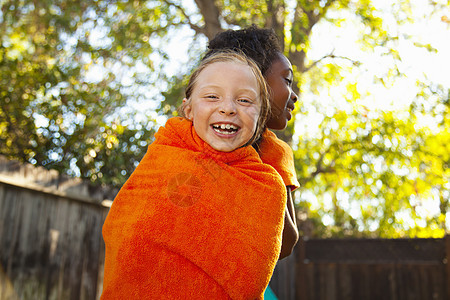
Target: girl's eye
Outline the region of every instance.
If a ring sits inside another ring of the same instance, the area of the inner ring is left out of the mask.
[[[288,78],[285,78],[285,79],[290,86],[291,86],[293,82],[292,79]]]
[[[214,95],[208,95],[204,98],[213,99],[218,99],[218,97]]]
[[[245,103],[252,103],[252,101],[248,99],[238,99],[238,102]]]

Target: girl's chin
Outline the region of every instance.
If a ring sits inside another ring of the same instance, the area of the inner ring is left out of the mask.
[[[288,120],[285,118],[281,118],[279,119],[272,119],[267,122],[266,121],[266,125],[269,129],[278,130],[282,130],[286,128]]]

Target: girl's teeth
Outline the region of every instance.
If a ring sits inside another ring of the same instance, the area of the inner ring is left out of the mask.
[[[228,129],[235,129],[236,131],[237,127],[236,126],[229,124],[221,124],[219,125],[214,125],[218,128],[225,129],[223,130]]]
[[[232,131],[223,131],[217,128],[218,129],[214,128],[215,131],[220,133],[223,134],[230,134],[230,135],[235,133]]]
[[[231,134],[235,133],[238,129],[239,128],[231,124],[217,124],[212,126],[214,130],[223,134]]]

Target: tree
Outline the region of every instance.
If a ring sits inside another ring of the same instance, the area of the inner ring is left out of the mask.
[[[64,2],[23,0],[2,2],[1,25],[0,74],[0,152],[9,156],[91,179],[94,183],[121,185],[142,156],[158,125],[157,118],[176,114],[176,108],[183,97],[186,76],[204,52],[207,40],[222,30],[247,26],[251,24],[273,28],[279,37],[285,53],[293,64],[301,104],[288,131],[276,133],[293,145],[301,188],[296,193],[301,216],[315,225],[311,235],[442,236],[449,205],[448,167],[446,123],[448,118],[448,99],[447,86],[432,85],[423,78],[418,83],[418,95],[411,100],[411,110],[378,111],[363,104],[370,96],[358,86],[358,76],[368,68],[363,56],[352,57],[335,49],[326,49],[318,55],[313,50],[318,28],[338,28],[352,22],[359,45],[366,52],[379,52],[388,61],[387,68],[374,79],[377,84],[389,86],[402,76],[399,40],[410,40],[420,48],[435,51],[431,45],[415,40],[415,36],[389,30],[391,26],[415,22],[415,1],[394,1],[381,10],[379,1],[324,0],[292,1],[271,0],[261,1],[224,1],[196,0],[192,2],[170,0],[136,1],[104,1]],[[166,50],[170,40],[179,35],[189,36],[187,56],[191,58],[174,73],[162,71],[173,62]],[[420,212],[420,202],[440,198],[440,213],[431,219]],[[335,103],[322,105],[316,97],[345,83],[345,90],[332,98]],[[425,126],[420,127],[421,117],[435,114],[437,125],[433,133]],[[445,12],[445,2],[434,1],[425,18]],[[313,120],[313,112],[320,121],[313,133],[303,130],[303,120]]]
[[[324,68],[301,74],[306,82],[328,82],[327,90],[335,104],[315,97],[309,104],[303,102],[302,113],[297,118],[316,114],[321,120],[314,136],[309,134],[310,127],[299,123],[295,133],[298,137],[296,164],[303,187],[298,192],[301,209],[308,211],[322,222],[315,221],[317,234],[321,236],[344,235],[390,237],[410,236],[427,237],[442,237],[448,229],[448,202],[449,190],[448,157],[441,153],[446,152],[448,135],[444,120],[448,118],[447,102],[449,85],[436,85],[425,76],[417,77],[416,88],[410,84],[400,97],[410,96],[402,101],[410,104],[382,110],[366,106],[380,100],[370,94],[376,92],[364,90],[358,80],[366,74],[360,70],[366,62],[358,62],[351,58],[331,54],[327,59],[333,56],[346,59],[348,63],[326,63]],[[375,77],[376,89],[383,89],[404,80],[402,61],[404,54],[399,51],[399,45],[408,33],[400,26],[392,30],[383,30],[383,23],[378,23],[378,37],[384,37],[369,47],[370,51],[378,51],[389,58],[384,73]],[[422,43],[416,35],[410,35],[410,41],[425,51],[436,51],[431,44]],[[311,97],[324,87],[313,85],[306,87]],[[410,7],[400,7],[413,15],[418,13],[411,0]],[[435,6],[425,19],[431,18],[441,7]],[[314,236],[308,225],[312,221],[305,219],[306,232]],[[445,21],[446,8],[437,18]],[[397,24],[402,25],[407,23],[407,18],[402,17]],[[365,37],[362,42],[366,44],[374,41]],[[390,35],[396,29],[397,35]],[[409,91],[416,91],[417,96]],[[308,215],[302,214],[304,220]],[[396,8],[395,2],[391,8]]]
[[[154,131],[150,120],[134,121],[132,114],[129,120],[121,121],[117,116],[117,109],[125,105],[128,97],[125,85],[119,75],[112,70],[120,63],[125,68],[129,62],[127,56],[117,48],[129,46],[122,42],[110,49],[113,45],[105,41],[100,42],[91,36],[92,30],[101,23],[102,16],[107,13],[107,2],[87,1],[83,2],[25,1],[3,1],[0,28],[2,43],[0,49],[0,95],[1,99],[0,114],[0,152],[8,157],[30,162],[67,173],[90,179],[94,182],[120,185],[135,168],[144,151],[143,146],[150,141]],[[89,81],[87,77],[92,70],[90,66],[96,62],[103,64],[104,68],[101,78]],[[150,47],[147,42],[142,44],[140,55],[144,55]],[[130,46],[129,53],[133,53],[133,48],[139,45]]]

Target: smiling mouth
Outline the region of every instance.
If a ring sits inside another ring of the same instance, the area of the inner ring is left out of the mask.
[[[232,124],[226,123],[228,124],[219,123],[215,123],[217,124],[212,124],[212,127],[214,131],[221,134],[230,135],[234,134],[241,128],[237,126]]]
[[[294,111],[295,106],[293,105],[288,105],[286,108],[289,113],[292,113],[293,109]]]

